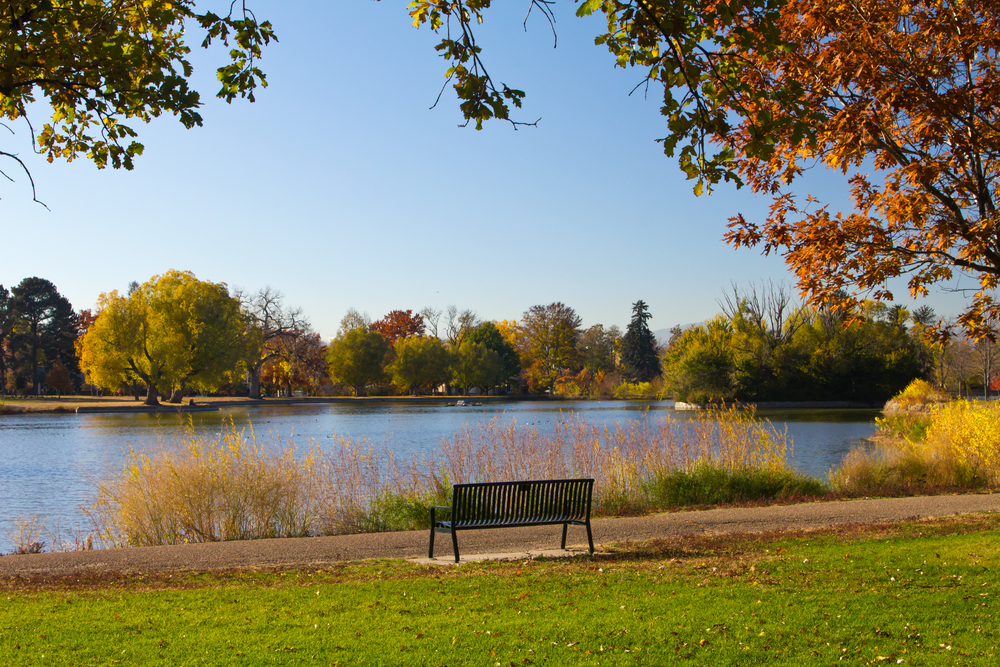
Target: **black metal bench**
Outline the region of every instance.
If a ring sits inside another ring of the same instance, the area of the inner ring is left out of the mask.
[[[434,558],[434,538],[436,532],[451,533],[455,562],[459,562],[458,530],[554,525],[563,524],[561,547],[565,550],[568,525],[586,526],[590,554],[594,553],[590,516],[594,479],[565,479],[560,480],[519,481],[467,484],[456,484],[453,488],[452,507],[431,507],[429,558]],[[450,520],[439,520],[436,513],[441,510],[451,511]]]

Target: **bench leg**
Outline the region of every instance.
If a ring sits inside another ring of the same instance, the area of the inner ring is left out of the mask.
[[[460,558],[458,545],[457,538],[457,531],[453,530],[451,531],[454,553],[455,563],[459,563]]]
[[[587,521],[586,526],[590,554],[593,555],[594,553],[594,545],[592,536],[591,525],[589,521]]]
[[[562,532],[561,549],[565,550],[566,547],[568,524],[564,522]]]
[[[434,553],[435,527],[435,509],[432,507],[430,510],[430,534],[428,558],[432,559],[434,558],[433,551]]]

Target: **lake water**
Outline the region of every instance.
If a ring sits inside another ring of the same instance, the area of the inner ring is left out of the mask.
[[[492,402],[476,407],[448,407],[443,405],[357,404],[270,405],[228,408],[215,412],[197,412],[182,416],[169,414],[34,414],[0,416],[0,552],[8,552],[12,546],[6,535],[16,517],[38,516],[51,529],[58,527],[64,531],[88,527],[80,506],[92,501],[97,481],[109,471],[121,470],[129,445],[139,451],[184,438],[190,425],[200,434],[216,435],[231,421],[238,427],[252,425],[259,439],[271,435],[303,447],[315,442],[322,448],[336,436],[365,437],[378,444],[386,440],[399,455],[432,451],[464,426],[500,416],[549,432],[561,420],[583,419],[611,426],[631,420],[661,417],[692,419],[695,413],[674,411],[671,402],[623,402],[619,401],[531,402]],[[854,444],[874,434],[876,410],[770,410],[757,413],[780,429],[787,427],[794,448],[790,463],[801,471],[822,479]]]

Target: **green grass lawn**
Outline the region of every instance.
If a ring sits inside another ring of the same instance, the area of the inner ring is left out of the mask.
[[[450,567],[424,567],[399,561],[347,563],[328,570],[199,574],[156,574],[35,581],[5,580],[0,611],[0,665],[486,665],[836,665],[840,664],[991,665],[998,663],[997,596],[1000,516],[981,515],[888,527],[854,528],[781,535],[687,538],[641,545],[621,545],[611,556],[528,562],[489,562]]]

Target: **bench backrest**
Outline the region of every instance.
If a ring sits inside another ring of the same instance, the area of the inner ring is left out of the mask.
[[[509,524],[556,523],[571,521],[588,521],[590,516],[593,479],[566,479],[562,480],[547,480],[466,484],[456,484],[453,489],[452,522],[454,526],[493,526]]]

